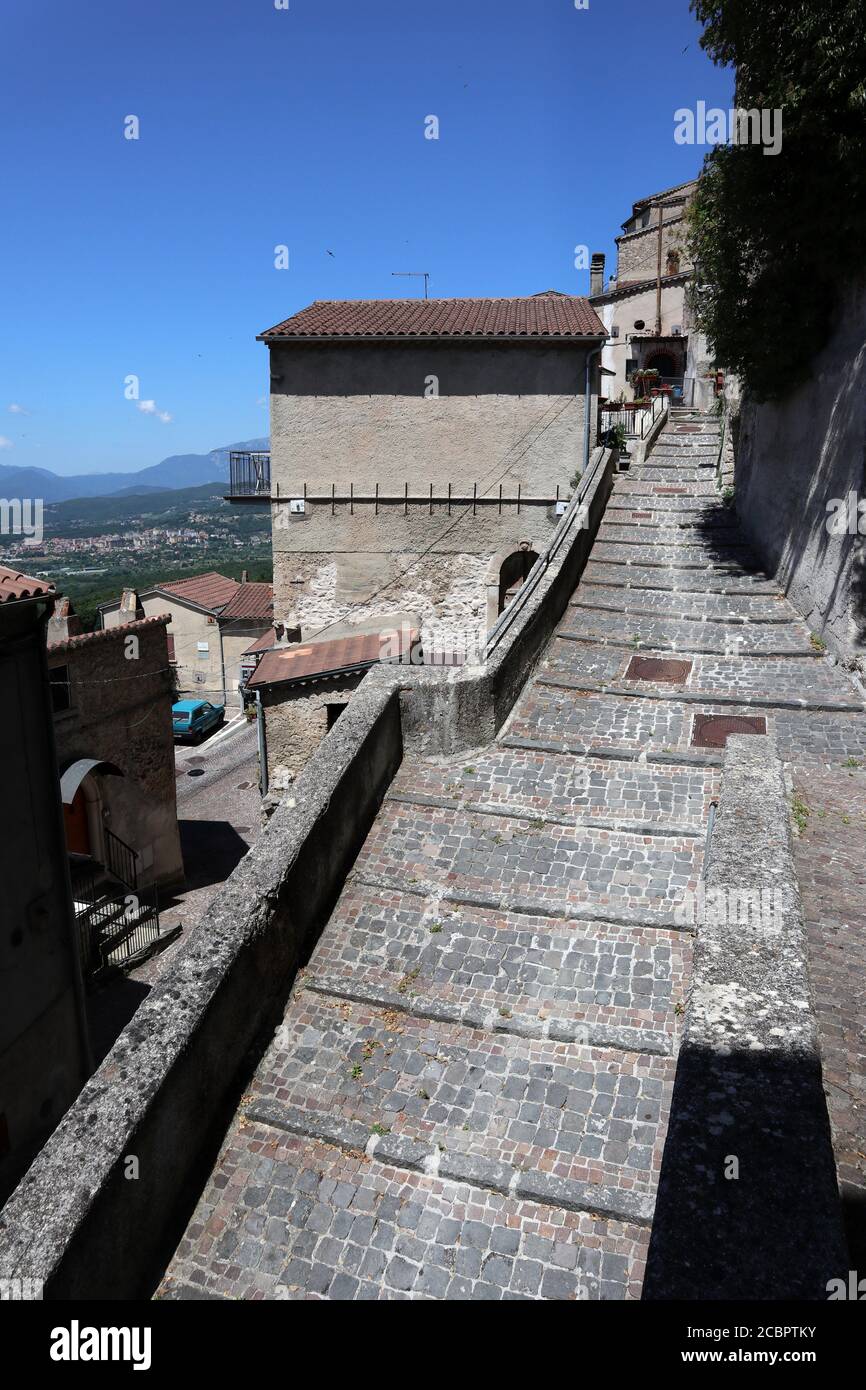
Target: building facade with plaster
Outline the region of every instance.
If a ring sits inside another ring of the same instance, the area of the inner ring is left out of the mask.
[[[569,496],[595,438],[603,324],[585,299],[550,292],[519,299],[317,302],[261,335],[271,354],[271,447],[269,480],[254,495],[268,497],[272,506],[275,622],[306,641],[327,629],[330,637],[359,624],[406,622],[420,629],[426,649],[473,644],[495,622],[506,592],[520,582],[554,531],[559,504]],[[232,499],[241,501],[245,490],[232,479]]]
[[[673,386],[673,401],[706,410],[715,398],[710,374],[714,363],[704,338],[694,325],[690,301],[695,269],[688,255],[686,212],[697,187],[696,179],[636,201],[617,238],[617,272],[604,284],[605,256],[600,253],[592,257],[590,302],[603,322],[608,335],[603,354],[603,367],[613,375],[605,382],[610,400],[634,398],[632,380],[636,371],[649,368],[657,371],[661,382]]]

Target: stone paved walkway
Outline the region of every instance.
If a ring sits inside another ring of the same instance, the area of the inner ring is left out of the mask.
[[[403,764],[307,969],[299,978],[275,1041],[257,1070],[160,1290],[162,1297],[385,1299],[618,1299],[639,1298],[689,975],[692,937],[674,921],[673,906],[700,879],[709,807],[718,797],[722,748],[694,743],[707,715],[758,717],[787,755],[825,767],[866,753],[862,703],[846,678],[824,662],[792,608],[760,571],[711,483],[719,443],[716,424],[685,415],[667,425],[646,465],[619,477],[588,568],[538,670],[495,745],[459,758]],[[686,663],[677,672],[633,669],[642,655]]]

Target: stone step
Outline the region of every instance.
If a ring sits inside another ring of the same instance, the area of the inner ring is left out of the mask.
[[[605,520],[597,531],[599,541],[629,544],[651,544],[657,546],[669,546],[699,544],[708,539],[716,544],[742,544],[742,537],[738,528],[714,522],[701,526],[682,522],[676,525],[663,526],[642,520],[642,513],[621,512],[612,514],[617,519]]]
[[[627,476],[636,481],[664,484],[669,481],[679,484],[691,484],[715,479],[715,466],[675,461],[653,461],[642,464],[632,464],[627,471]]]
[[[589,758],[578,764],[574,759],[532,750],[519,750],[496,744],[467,759],[466,755],[434,763],[415,759],[404,762],[388,793],[391,799],[426,797],[440,798],[473,814],[499,810],[515,817],[538,816],[546,819],[595,820],[611,824],[656,825],[660,830],[683,829],[703,835],[710,801],[718,796],[717,778],[706,771],[684,769],[665,774]]]
[[[628,474],[621,474],[616,478],[614,496],[619,503],[624,498],[640,497],[655,498],[669,506],[676,497],[689,497],[695,499],[704,497],[719,500],[719,492],[712,478],[696,482],[675,481],[665,482],[649,482],[640,478],[633,478]]]
[[[778,586],[761,574],[744,574],[736,570],[717,573],[707,565],[703,569],[667,567],[664,571],[657,566],[645,567],[629,562],[610,563],[590,558],[577,592],[582,593],[587,586],[604,585],[658,593],[735,596],[733,595],[772,595],[782,598]]]
[[[860,710],[843,712],[788,708],[768,702],[751,705],[744,701],[725,704],[711,699],[683,701],[677,688],[656,694],[656,698],[621,698],[619,685],[611,693],[535,684],[531,698],[524,698],[510,728],[509,738],[543,741],[546,747],[613,758],[644,758],[648,764],[660,758],[684,765],[698,761],[720,764],[723,750],[696,748],[692,742],[696,714],[755,716],[765,719],[767,734],[773,736],[783,757],[796,760],[799,766],[813,765],[841,770],[846,757],[866,758],[866,723]]]
[[[664,570],[674,569],[678,570],[687,569],[708,570],[717,575],[724,573],[743,574],[749,573],[764,576],[756,556],[746,545],[715,545],[708,539],[701,545],[659,545],[596,541],[592,553],[594,561],[610,564],[617,561],[633,565]]]
[[[694,620],[737,628],[744,623],[783,625],[797,620],[794,611],[783,595],[755,595],[742,589],[729,594],[673,591],[660,591],[642,587],[629,588],[588,582],[584,579],[569,606],[583,610]]]
[[[765,577],[759,568],[758,559],[746,545],[715,545],[709,537],[700,545],[640,545],[623,541],[596,541],[591,551],[595,562],[633,564],[659,570],[710,570],[714,573],[759,574]]]
[[[357,1152],[365,1150],[380,1162],[420,1172],[433,1170],[445,1178],[502,1192],[521,1191],[519,1174],[553,1173],[568,1183],[610,1189],[602,1214],[646,1225],[651,1215],[661,1156],[661,1114],[669,1099],[674,1065],[672,1058],[470,1028],[340,999],[305,988],[294,1000],[245,1100],[245,1115]],[[547,1188],[552,1205],[572,1206],[583,1199],[577,1186],[566,1204]]]
[[[737,527],[737,517],[717,496],[703,498],[691,497],[686,494],[660,497],[650,493],[624,493],[614,497],[606,510],[605,519],[610,520],[618,517],[633,518],[636,514],[639,519],[649,517],[659,526],[681,524],[706,526],[717,525]]]
[[[558,642],[606,643],[640,652],[646,649],[661,652],[714,655],[780,657],[819,661],[821,657],[811,644],[805,625],[792,621],[767,626],[740,624],[730,631],[724,627],[709,624],[702,618],[694,620],[642,614],[581,609],[572,611],[557,631]],[[810,679],[810,674],[801,668],[801,679]],[[553,647],[551,655],[559,656],[559,645]]]
[[[600,661],[593,672],[588,671],[588,665],[597,650],[592,645],[565,640],[555,640],[538,671],[538,680],[561,676],[587,682],[587,688],[594,688],[594,684],[622,686],[624,697],[631,698],[632,690],[639,694],[652,689],[652,683],[625,680],[625,672],[634,656],[657,655],[662,658],[691,660],[691,670],[682,686],[662,683],[657,688],[669,698],[676,698],[675,692],[682,690],[701,700],[718,698],[759,700],[765,703],[793,703],[795,707],[858,709],[862,704],[847,680],[826,662],[816,657],[775,657],[750,653],[740,656],[705,654],[691,655],[687,650],[645,645],[639,649],[618,649],[610,646],[600,649],[610,654],[617,652],[621,659],[619,673],[599,681],[597,672],[605,664]]]
[[[639,1298],[650,1233],[643,1224],[613,1220],[563,1202],[608,1201],[607,1193],[557,1187],[553,1177],[517,1179],[531,1196],[503,1195],[489,1185],[498,1172],[475,1165],[476,1186],[444,1176],[450,1169],[446,1154],[440,1178],[432,1160],[430,1174],[372,1157],[350,1145],[364,1132],[329,1124],[319,1111],[308,1119],[288,1107],[261,1100],[238,1118],[231,1141],[232,1182],[222,1172],[211,1177],[157,1295],[159,1299],[189,1296],[233,1299],[366,1301],[397,1300],[619,1300]],[[390,1150],[405,1161],[411,1150]]]
[[[613,910],[649,923],[670,924],[672,908],[685,890],[696,888],[702,860],[703,840],[696,835],[648,834],[644,832],[487,815],[469,815],[459,821],[445,809],[386,801],[355,863],[352,879],[368,885],[398,887],[435,899],[447,893],[524,912],[570,914],[577,908],[603,920]]]
[[[317,992],[436,1021],[510,1035],[553,1039],[670,1056],[676,1029],[675,1001],[682,995],[692,944],[689,931],[654,929],[617,922],[546,917],[423,898],[408,892],[355,884],[342,895],[333,920],[343,928],[320,941],[304,979],[305,986]]]

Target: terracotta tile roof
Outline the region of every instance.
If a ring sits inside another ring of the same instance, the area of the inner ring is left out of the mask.
[[[49,655],[53,657],[65,650],[76,649],[88,645],[102,643],[116,639],[124,640],[129,634],[156,626],[165,627],[171,620],[171,616],[167,614],[153,616],[110,627],[75,635],[54,643],[48,642]],[[167,634],[169,645],[173,639]]]
[[[273,586],[268,582],[243,582],[238,588],[223,610],[220,616],[224,619],[234,619],[249,618],[270,621],[273,615]]]
[[[224,608],[230,601],[240,587],[238,582],[216,572],[210,572],[180,580],[161,583],[153,586],[160,592],[183,598],[201,607],[215,612]]]
[[[368,633],[325,641],[308,642],[265,652],[247,685],[254,688],[266,685],[295,683],[322,678],[327,675],[362,669],[377,663],[382,657],[383,645],[387,642],[387,659],[407,654],[417,634],[405,628]]]
[[[277,641],[275,633],[272,627],[269,627],[267,631],[257,638],[240,655],[246,656],[269,650],[275,646]]]
[[[618,297],[645,291],[651,289],[655,289],[657,282],[655,276],[651,279],[620,281],[615,287],[601,291],[591,296],[591,300],[593,304]],[[684,283],[691,278],[692,271],[688,270],[683,270],[674,275],[662,275],[661,280],[662,288],[675,286]]]
[[[603,326],[585,298],[548,291],[530,297],[414,300],[317,301],[259,336],[263,341],[272,338],[314,339],[323,337],[352,338],[567,338],[605,335]]]
[[[0,565],[0,603],[26,600],[55,595],[55,586],[48,582],[28,576],[11,568]]]

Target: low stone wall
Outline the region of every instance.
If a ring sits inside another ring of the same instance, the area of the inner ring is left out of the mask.
[[[250,851],[225,884],[169,977],[157,984],[69,1110],[0,1214],[0,1276],[43,1281],[48,1299],[145,1297],[177,1241],[256,1057],[280,1017],[296,971],[328,916],[402,758],[404,741],[447,750],[487,743],[503,722],[565,607],[586,560],[612,485],[613,455],[598,450],[584,528],[573,529],[485,666],[455,670],[381,666],[370,671]]]
[[[807,948],[794,862],[783,766],[769,738],[738,735],[727,740],[721,804],[710,847],[705,885],[709,901],[717,893],[728,906],[727,920],[717,912],[698,922],[691,993],[678,1063],[643,1294],[646,1299],[826,1299],[829,1279],[847,1276],[847,1259],[807,967]],[[733,907],[744,892],[762,895],[760,912],[744,923]]]

